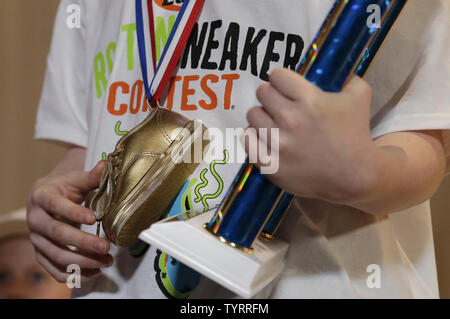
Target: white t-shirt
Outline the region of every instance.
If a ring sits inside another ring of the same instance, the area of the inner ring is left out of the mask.
[[[280,232],[291,241],[286,268],[281,277],[261,293],[261,297],[288,298],[315,298],[438,297],[434,251],[428,202],[391,216],[375,216],[357,210],[312,199],[296,199]],[[147,114],[137,47],[134,0],[85,1],[81,0],[63,0],[58,12],[36,127],[36,137],[57,140],[87,147],[86,169],[90,169],[107,153],[111,152],[119,138],[145,118]],[[254,92],[275,67],[296,68],[332,4],[333,0],[264,0],[207,0],[164,100],[167,106],[191,119],[201,119],[208,128],[234,128],[246,126],[246,112],[251,106],[259,105]],[[445,0],[410,0],[401,18],[367,76],[374,93],[371,124],[374,138],[395,131],[426,129],[450,129],[450,113],[449,2]],[[76,290],[74,296],[94,298],[222,297],[233,297],[232,293],[220,287],[151,246],[141,257],[132,257],[129,250],[112,247],[115,265],[104,270],[104,275]],[[219,203],[241,164],[226,161],[226,151],[213,162],[201,164],[187,182],[169,212],[174,214],[190,208],[213,207]],[[176,5],[163,7],[163,0],[154,0],[158,56],[177,11]],[[81,28],[68,28],[66,21],[70,14],[65,11],[73,2],[81,7]],[[95,233],[95,227],[85,227],[86,231]]]

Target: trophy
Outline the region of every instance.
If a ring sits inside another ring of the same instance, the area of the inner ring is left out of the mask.
[[[259,169],[247,160],[238,173],[221,204],[214,210],[198,214],[186,220],[181,216],[176,216],[154,224],[140,235],[141,239],[153,245],[225,287],[244,297],[250,297],[256,294],[276,277],[284,268],[284,257],[288,248],[288,243],[277,237],[276,233],[295,197],[269,181],[265,175],[261,174]],[[353,74],[363,77],[408,0],[336,0],[302,61],[297,72],[326,92],[339,92]],[[371,9],[375,7],[379,11],[381,19],[378,24],[370,21]]]

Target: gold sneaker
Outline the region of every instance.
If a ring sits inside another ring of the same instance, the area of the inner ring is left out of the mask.
[[[147,228],[154,222],[159,220],[162,214],[172,202],[186,181],[202,160],[210,140],[202,138],[207,128],[199,121],[191,121],[183,116],[165,108],[157,107],[152,110],[146,119],[118,141],[114,151],[108,155],[99,188],[87,196],[86,205],[95,212],[98,220],[102,219],[102,225],[105,233],[109,240],[119,246],[127,247],[137,242],[139,233]],[[200,146],[200,155],[196,154],[198,158],[194,156]]]

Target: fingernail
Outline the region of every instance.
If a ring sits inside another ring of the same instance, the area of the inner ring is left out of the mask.
[[[90,214],[86,214],[85,219],[85,223],[87,224],[91,224],[95,223],[96,219],[95,216],[94,216]]]
[[[109,262],[107,262],[102,266],[107,267],[108,267],[112,266],[113,262],[113,260],[112,256],[109,256],[108,261]]]
[[[106,245],[107,244],[102,241],[98,241],[100,242],[96,242],[94,246],[97,251],[98,252],[102,254],[105,254],[107,249]]]

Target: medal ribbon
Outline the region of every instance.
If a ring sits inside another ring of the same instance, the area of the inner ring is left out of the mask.
[[[205,0],[184,0],[176,19],[158,63],[156,65],[155,47],[155,36],[153,10],[153,0],[136,0],[136,23],[138,46],[141,67],[146,95],[149,102],[155,102],[159,100],[165,89],[184,49],[193,27],[200,13]],[[147,61],[152,61],[152,64],[148,65]],[[150,34],[149,38],[146,34]],[[153,75],[150,79],[151,73]]]

